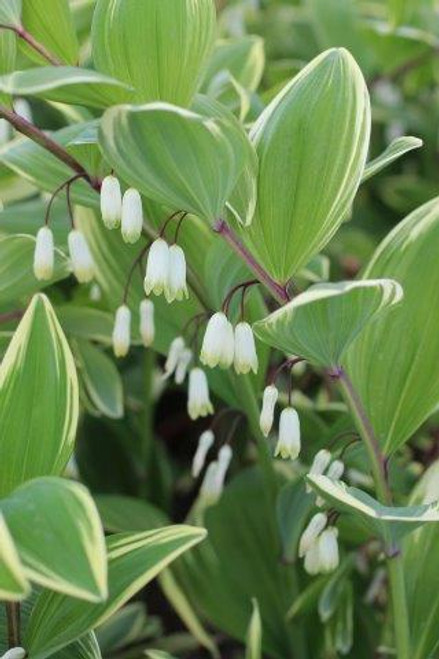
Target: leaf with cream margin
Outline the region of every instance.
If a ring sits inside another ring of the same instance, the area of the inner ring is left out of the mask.
[[[93,58],[96,68],[125,82],[137,90],[137,101],[144,102],[161,100],[188,107],[198,86],[203,69],[213,46],[216,23],[215,3],[211,0],[153,0],[128,2],[124,0],[97,0],[92,29]]]
[[[384,506],[368,494],[357,488],[348,486],[340,481],[335,481],[325,476],[312,476],[308,475],[306,479],[308,483],[319,496],[331,507],[344,514],[351,514],[371,533],[380,537],[388,544],[389,548],[407,534],[426,523],[439,523],[439,501],[431,504],[398,507]]]
[[[323,53],[309,63],[274,99],[261,115],[252,128],[250,135],[259,159],[258,200],[255,216],[249,229],[242,232],[242,236],[258,260],[278,282],[286,282],[328,243],[349,214],[364,171],[370,136],[370,100],[363,76],[353,57],[345,49],[332,49]]]
[[[33,477],[61,474],[73,450],[79,411],[78,383],[74,361],[69,347],[49,300],[41,293],[33,298],[12,339],[0,367],[0,426],[2,430],[0,440],[0,496],[8,495],[15,488]]]
[[[389,279],[319,284],[313,286],[264,319],[255,323],[253,328],[257,336],[263,341],[289,355],[298,355],[319,366],[332,367],[340,366],[345,352],[354,339],[374,320],[402,299],[403,293],[398,283]]]
[[[203,540],[207,534],[204,529],[181,525],[177,525],[148,532],[119,534],[107,538],[109,595],[107,601],[101,604],[85,603],[69,597],[46,591],[39,596],[32,613],[25,640],[26,647],[32,659],[44,659],[82,635],[101,624],[106,620],[180,555]]]
[[[399,281],[404,290],[404,299],[394,312],[382,317],[365,329],[349,348],[344,365],[362,402],[382,449],[386,454],[390,454],[407,441],[439,404],[439,371],[437,367],[439,360],[439,269],[437,265],[437,246],[439,239],[439,198],[435,198],[414,211],[387,236],[376,251],[364,273],[364,278],[391,277]]]
[[[20,25],[22,5],[22,0],[0,0],[0,22],[10,25],[14,25],[16,26]]]
[[[69,0],[22,0],[22,22],[25,29],[51,53],[64,63],[77,65],[79,56],[79,46]],[[34,49],[28,46],[25,41],[21,41],[20,46],[33,61],[47,64],[47,60]]]
[[[423,141],[417,137],[409,136],[403,136],[393,140],[383,153],[376,158],[367,163],[364,170],[362,178],[363,183],[384,169],[405,154],[411,151],[423,147]]]
[[[253,149],[244,131],[236,121],[227,116],[209,118],[200,114],[165,103],[154,103],[143,106],[120,106],[107,110],[101,122],[99,138],[105,156],[121,177],[140,190],[145,196],[174,209],[187,211],[213,223],[219,218],[245,167],[253,155]]]
[[[0,511],[0,599],[7,601],[18,601],[26,598],[29,594],[31,589],[28,581],[16,547],[3,515]]]
[[[31,480],[17,489],[8,497],[0,502],[0,509],[6,521],[23,564],[26,577],[39,585],[91,602],[99,602],[104,600],[107,594],[107,561],[103,530],[95,504],[90,494],[84,486],[64,479],[49,477]]]
[[[60,67],[43,67],[14,72],[0,77],[0,92],[16,96],[24,97],[28,96],[40,98],[50,101],[101,108],[129,101],[133,94],[133,90],[123,83],[110,77],[88,69],[83,69],[76,67],[58,66]]]

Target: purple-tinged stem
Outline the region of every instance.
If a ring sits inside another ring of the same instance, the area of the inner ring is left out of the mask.
[[[0,24],[0,29],[4,29],[12,31],[21,39],[27,43],[33,50],[39,54],[51,64],[55,66],[61,66],[63,63],[54,55],[48,51],[44,45],[39,42],[22,26],[17,26],[5,24]]]
[[[290,301],[289,295],[284,287],[273,279],[261,265],[257,261],[245,245],[241,242],[233,231],[222,218],[214,225],[214,230],[224,238],[231,247],[246,263],[262,284],[270,291],[274,298],[278,301],[281,306]]]

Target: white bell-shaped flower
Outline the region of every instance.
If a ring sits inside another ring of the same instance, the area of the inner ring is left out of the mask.
[[[219,499],[223,491],[224,483],[219,476],[219,463],[216,461],[212,461],[207,468],[200,489],[200,499],[203,501],[204,505],[214,505]]]
[[[170,261],[169,247],[165,240],[159,238],[152,243],[149,251],[146,270],[146,274],[144,282],[144,288],[147,296],[148,294],[160,295],[165,291],[168,281]]]
[[[117,309],[116,314],[112,338],[113,347],[114,353],[116,357],[125,357],[129,351],[131,340],[131,312],[127,305],[122,305]]]
[[[232,365],[234,357],[234,332],[231,324],[223,312],[217,312],[210,318],[206,328],[200,355],[200,359],[203,364],[211,368],[218,366],[222,368],[228,368]]]
[[[181,355],[185,348],[185,343],[183,337],[176,337],[171,343],[169,348],[164,370],[164,379],[168,378],[173,374],[176,369]]]
[[[154,341],[155,335],[154,308],[153,302],[148,299],[144,299],[140,304],[139,314],[140,318],[140,335],[144,346],[148,347],[152,345]]]
[[[320,566],[320,572],[325,573],[331,572],[337,568],[339,564],[338,532],[338,529],[334,527],[326,528],[319,537],[318,542]]]
[[[199,439],[197,449],[194,455],[192,463],[192,474],[193,478],[198,478],[201,472],[204,467],[207,455],[209,451],[213,445],[215,440],[214,434],[212,430],[205,430],[201,435]]]
[[[193,358],[193,353],[191,349],[185,348],[180,354],[175,372],[175,384],[180,385],[185,381],[188,370]]]
[[[319,542],[315,541],[306,553],[304,559],[304,568],[307,573],[312,576],[318,575],[321,569],[320,557]]]
[[[310,469],[308,474],[314,476],[322,475],[326,470],[331,460],[331,453],[325,449],[320,449],[315,455]],[[307,483],[306,490],[308,493],[312,491],[312,489]]]
[[[251,326],[246,322],[239,322],[235,328],[235,342],[234,363],[235,369],[238,374],[246,374],[252,371],[256,374],[258,370],[258,359],[257,355],[254,335]]]
[[[129,188],[125,193],[123,197],[122,204],[121,231],[123,239],[126,243],[132,244],[138,241],[141,235],[143,226],[143,213],[141,196],[137,190],[133,188]]]
[[[107,229],[115,229],[120,225],[122,213],[122,195],[119,181],[114,175],[109,175],[104,178],[102,182],[100,194],[100,201],[102,220]]]
[[[323,513],[317,513],[312,518],[302,534],[299,543],[299,552],[298,550],[299,557],[303,558],[310,549],[326,526],[327,522],[327,516]]]
[[[224,481],[231,462],[233,456],[233,452],[231,446],[226,444],[222,446],[218,454],[218,458],[219,470],[218,468],[219,475]]]
[[[209,392],[208,383],[206,375],[202,369],[196,367],[191,370],[189,376],[188,409],[188,413],[191,419],[195,420],[200,417],[204,417],[213,413],[213,407],[210,399]]]
[[[175,244],[169,248],[169,260],[168,279],[165,291],[165,296],[168,303],[170,303],[175,300],[180,301],[189,296],[186,279],[186,259],[183,249],[179,246]]]
[[[72,264],[74,274],[80,283],[87,283],[91,281],[95,274],[95,265],[88,245],[84,235],[79,230],[73,230],[69,233],[68,240],[69,252]]]
[[[36,237],[36,241],[33,266],[35,276],[38,280],[45,281],[49,280],[53,277],[55,255],[54,250],[54,241],[53,234],[50,228],[46,226],[42,226],[39,230]]]
[[[296,409],[289,407],[283,410],[280,416],[279,429],[279,435],[277,445],[275,451],[275,456],[279,456],[284,459],[296,459],[300,452],[301,447],[300,430],[300,422]]]
[[[273,385],[268,385],[263,392],[263,400],[259,423],[261,431],[266,438],[268,436],[272,428],[274,420],[274,413],[279,394],[278,389]]]
[[[24,659],[27,655],[26,650],[21,647],[10,648],[4,655],[2,655],[0,659]]]
[[[326,471],[326,476],[332,480],[336,481],[341,479],[343,475],[345,467],[343,462],[340,460],[334,460],[329,467],[327,473]]]

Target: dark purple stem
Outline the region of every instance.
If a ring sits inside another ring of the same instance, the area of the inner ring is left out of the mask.
[[[60,66],[63,64],[58,58],[48,51],[44,45],[39,42],[22,26],[17,26],[4,24],[0,24],[0,29],[4,29],[12,31],[21,39],[26,42],[29,46],[39,54],[51,64],[55,66]]]

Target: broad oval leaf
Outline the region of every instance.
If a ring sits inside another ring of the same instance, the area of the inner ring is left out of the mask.
[[[59,250],[55,250],[55,264],[53,277],[48,281],[38,281],[35,277],[33,270],[33,257],[35,249],[35,237],[17,234],[0,238],[0,303],[17,300],[48,286],[59,280],[67,277],[70,273],[70,267],[67,259]]]
[[[23,599],[29,595],[31,589],[26,577],[25,572],[12,536],[3,516],[0,511],[0,599],[8,601],[18,601]]]
[[[151,0],[146,1],[98,0],[94,16],[92,33],[93,55],[96,68],[127,83],[136,89],[139,102],[161,100],[184,106],[188,106],[199,83],[203,67],[210,53],[215,31],[215,8],[213,0]]]
[[[26,646],[32,659],[43,659],[105,621],[139,590],[154,578],[177,557],[204,539],[206,533],[204,529],[177,525],[145,533],[116,535],[107,539],[109,576],[109,595],[107,601],[101,604],[86,603],[48,591],[43,592],[38,599],[32,613],[27,632]]]
[[[300,356],[317,365],[328,367],[337,367],[341,365],[344,353],[354,339],[373,321],[385,311],[400,301],[404,293],[397,282],[389,279],[378,279],[361,282],[342,282],[334,284],[319,284],[312,286],[306,291],[267,317],[253,325],[256,335],[266,343],[281,350],[287,354]]]
[[[225,205],[253,151],[245,133],[227,116],[210,118],[166,103],[153,103],[145,106],[122,106],[107,110],[101,122],[100,142],[107,159],[120,175],[150,198],[169,207],[193,213],[213,223],[223,213]]]
[[[0,92],[13,95],[35,97],[57,102],[102,108],[129,101],[133,94],[131,89],[123,83],[110,77],[88,69],[83,69],[76,67],[60,66],[58,67],[42,67],[19,71],[0,77]]]
[[[62,63],[74,65],[78,64],[79,46],[69,0],[22,0],[22,22],[27,31],[38,41],[54,56]],[[47,60],[22,41],[21,46],[31,59],[39,63],[47,63]]]
[[[8,497],[0,502],[0,508],[8,525],[23,564],[27,578],[43,586],[75,597],[93,602],[102,601],[107,596],[107,568],[105,542],[101,523],[94,502],[86,488],[79,484],[62,479],[51,477],[35,479],[18,488]]]
[[[395,277],[404,288],[404,301],[393,313],[383,317],[367,328],[349,349],[345,365],[365,408],[381,446],[386,453],[392,453],[411,436],[439,403],[439,372],[437,366],[439,359],[439,270],[437,266],[437,246],[439,239],[439,197],[418,208],[389,234],[378,248],[364,274],[365,279],[379,277]]]
[[[286,282],[328,242],[348,215],[363,174],[369,142],[370,128],[370,104],[367,89],[361,72],[352,56],[345,49],[331,49],[313,60],[279,93],[257,120],[250,134],[259,158],[258,202],[252,225],[243,235],[257,258],[277,281]]]
[[[0,496],[4,496],[28,479],[40,476],[61,474],[72,452],[78,418],[78,382],[73,358],[64,335],[48,299],[39,293],[33,299],[14,335],[0,367],[0,426],[2,430],[0,440]]]

